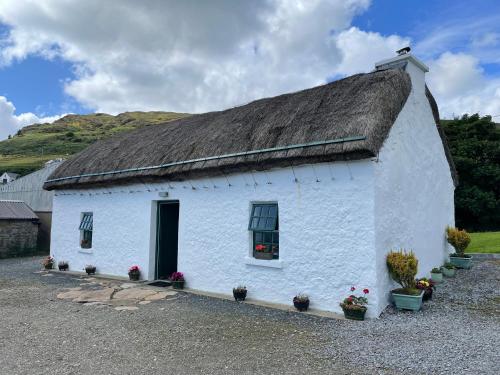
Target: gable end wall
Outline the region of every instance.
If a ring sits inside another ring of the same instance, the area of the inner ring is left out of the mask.
[[[454,224],[454,186],[449,165],[446,158],[442,142],[437,129],[429,102],[423,91],[412,89],[411,94],[393,126],[379,154],[378,161],[375,165],[375,218],[378,280],[379,290],[379,313],[384,309],[389,300],[390,290],[398,287],[388,276],[386,264],[386,254],[392,249],[413,249],[419,261],[418,277],[429,277],[431,269],[442,265],[449,251],[448,245],[445,239],[445,226]]]

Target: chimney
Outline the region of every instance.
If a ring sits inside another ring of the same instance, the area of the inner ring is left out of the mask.
[[[425,93],[425,73],[429,71],[429,69],[425,64],[410,53],[409,52],[409,46],[405,49],[398,51],[399,55],[398,56],[380,61],[375,64],[376,70],[382,70],[398,68],[405,70],[410,76],[412,83],[412,91],[420,93]]]

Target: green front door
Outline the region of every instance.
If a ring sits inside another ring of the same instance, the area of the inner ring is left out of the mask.
[[[156,269],[155,279],[167,279],[172,273],[177,271],[178,249],[178,234],[179,212],[179,202],[177,201],[158,202],[157,233]]]

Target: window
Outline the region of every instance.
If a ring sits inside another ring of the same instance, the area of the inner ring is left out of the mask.
[[[278,205],[275,203],[257,203],[252,205],[252,210],[249,225],[249,230],[253,232],[253,256],[257,259],[265,259],[269,260],[274,259],[279,259],[279,233],[278,210]]]
[[[92,242],[93,220],[93,213],[86,212],[82,214],[81,222],[79,228],[81,234],[80,239],[80,244],[81,248],[88,249],[92,248]]]

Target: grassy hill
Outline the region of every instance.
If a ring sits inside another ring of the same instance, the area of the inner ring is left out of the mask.
[[[101,113],[85,115],[68,115],[50,124],[37,124],[24,127],[11,139],[0,141],[0,174],[6,171],[18,173],[24,175],[40,168],[46,161],[57,158],[65,158],[80,151],[97,140],[106,138],[118,133],[146,126],[151,126],[187,116],[187,114],[168,112],[126,112],[115,116]]]

